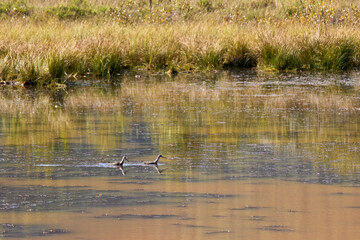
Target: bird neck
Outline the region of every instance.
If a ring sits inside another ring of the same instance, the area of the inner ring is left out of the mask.
[[[158,156],[154,162],[154,164],[157,164],[161,156]]]

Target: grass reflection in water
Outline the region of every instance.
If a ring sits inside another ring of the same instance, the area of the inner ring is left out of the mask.
[[[143,77],[135,80],[129,76],[125,76],[117,86],[105,85],[98,87],[74,87],[67,90],[47,91],[33,91],[25,89],[10,90],[5,88],[0,92],[1,116],[0,137],[4,143],[2,161],[9,169],[20,163],[26,174],[17,175],[38,176],[37,172],[56,178],[68,171],[53,167],[39,169],[33,164],[81,164],[116,161],[121,156],[125,154],[141,161],[159,153],[172,157],[166,162],[170,167],[167,171],[176,179],[185,180],[191,178],[192,171],[204,171],[209,174],[222,172],[227,179],[242,177],[292,177],[332,183],[338,173],[346,178],[357,169],[359,148],[358,143],[358,116],[360,105],[357,95],[358,87],[354,79],[345,87],[338,83],[341,76],[332,75],[330,80],[321,76],[307,76],[302,79],[298,77],[258,73],[243,76],[232,72],[223,72],[204,76],[180,75],[173,78],[162,76]],[[87,170],[86,175],[98,175],[109,174],[100,169]],[[319,84],[312,84],[307,80],[312,77]],[[80,168],[73,171],[83,173]]]

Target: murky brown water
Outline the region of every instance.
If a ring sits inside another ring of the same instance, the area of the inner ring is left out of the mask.
[[[21,239],[154,239],[353,239],[360,235],[359,155],[360,151],[358,75],[261,75],[250,72],[245,74],[225,73],[204,76],[188,75],[184,78],[171,78],[163,76],[129,78],[112,84],[97,82],[89,87],[86,81],[65,91],[35,93],[31,90],[2,89],[2,99],[14,105],[7,107],[3,103],[0,118],[0,238]],[[153,160],[159,152],[168,158],[161,159],[158,167],[141,165],[141,161]],[[118,160],[125,154],[130,159],[121,170],[106,163]]]
[[[360,210],[359,199],[360,195],[358,188],[328,185],[309,184],[268,179],[264,180],[226,181],[191,183],[177,182],[162,182],[145,185],[129,184],[113,184],[114,178],[91,179],[60,181],[45,181],[41,183],[47,186],[74,186],[86,182],[89,188],[116,191],[124,191],[141,193],[145,202],[149,194],[154,198],[161,198],[166,195],[172,199],[162,204],[144,204],[140,202],[133,206],[125,206],[93,208],[87,209],[85,205],[79,212],[75,209],[68,211],[65,206],[62,211],[30,212],[25,211],[2,213],[0,220],[5,223],[15,223],[19,225],[39,225],[67,229],[71,233],[53,234],[52,239],[113,239],[117,237],[125,237],[129,239],[225,239],[243,238],[248,239],[340,239],[350,239],[356,237],[360,232],[359,224]],[[40,237],[36,236],[28,239],[36,239]]]

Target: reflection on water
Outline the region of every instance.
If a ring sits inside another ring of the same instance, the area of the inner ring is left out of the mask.
[[[359,79],[358,75],[276,75],[253,72],[244,73],[225,72],[214,74],[178,76],[174,78],[164,76],[138,77],[125,76],[122,80],[108,83],[98,82],[91,86],[86,81],[76,83],[66,91],[62,90],[52,91],[3,88],[0,94],[0,205],[1,217],[0,238],[35,238],[52,235],[51,239],[113,239],[120,234],[132,239],[180,239],[226,238],[265,239],[303,239],[308,238],[325,239],[354,238],[358,233],[359,195],[356,190],[360,182],[358,174],[360,145],[359,126]],[[144,166],[141,161],[153,161],[160,152],[168,159],[161,159],[158,166]],[[124,154],[130,159],[122,168],[112,167],[108,163],[119,161]]]

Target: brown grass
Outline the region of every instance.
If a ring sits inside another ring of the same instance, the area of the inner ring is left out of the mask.
[[[70,5],[77,1],[52,1],[26,0],[32,14],[21,17],[3,14],[0,23],[0,79],[7,80],[31,81],[39,84],[62,83],[68,78],[90,74],[103,78],[117,75],[126,69],[157,71],[199,71],[229,68],[234,69],[256,67],[260,69],[295,70],[347,70],[360,66],[359,33],[357,18],[344,18],[341,13],[356,17],[357,11],[356,1],[304,1],[290,0],[274,1],[270,0],[228,1],[199,0],[166,2],[154,1],[154,9],[150,11],[136,2],[118,2],[89,0],[84,6],[95,12],[93,15],[71,19],[59,19],[55,16],[48,16],[48,9],[62,5]],[[129,16],[144,14],[135,19],[124,20],[110,14],[110,9],[120,9],[129,10]],[[211,10],[205,12],[201,4],[211,4]],[[330,8],[331,15],[326,18],[321,18],[321,13],[328,13]],[[192,10],[185,16],[185,6],[190,6]],[[169,13],[162,11],[169,4]],[[56,64],[49,64],[56,56]],[[311,20],[303,22],[303,16]],[[102,13],[100,7],[105,9]],[[166,14],[171,14],[169,19]]]

